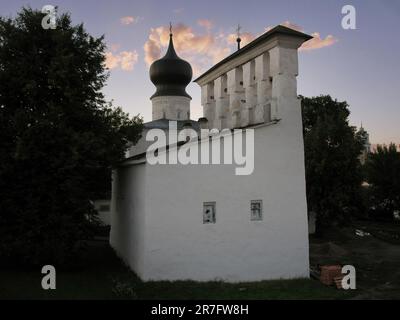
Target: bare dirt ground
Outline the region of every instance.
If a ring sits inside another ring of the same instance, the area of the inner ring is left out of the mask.
[[[356,281],[357,289],[352,299],[400,299],[400,224],[375,222],[357,221],[353,226],[326,232],[322,238],[310,237],[310,262],[312,267],[327,264],[353,265],[356,270]],[[361,236],[356,234],[357,229],[370,234]]]

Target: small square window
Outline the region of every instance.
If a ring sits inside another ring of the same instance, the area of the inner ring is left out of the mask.
[[[258,221],[262,220],[262,200],[252,200],[251,203],[251,220],[254,221]]]
[[[216,221],[216,203],[214,202],[204,202],[203,205],[203,224],[215,223]]]

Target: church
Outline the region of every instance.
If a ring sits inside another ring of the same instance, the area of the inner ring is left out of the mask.
[[[150,79],[157,89],[150,98],[152,106],[152,121],[145,123],[141,140],[127,151],[125,160],[113,169],[112,180],[111,223],[110,244],[122,260],[143,280],[182,280],[238,282],[309,277],[309,249],[301,107],[297,94],[298,48],[312,36],[279,25],[263,34],[242,48],[238,37],[238,50],[218,63],[194,80],[200,86],[203,117],[196,121],[190,118],[190,97],[185,89],[192,79],[192,69],[189,63],[180,58],[174,48],[172,31],[166,55],[150,66]],[[155,150],[156,154],[169,156],[189,146],[213,149],[211,145],[217,138],[221,143],[221,150],[226,150],[227,140],[223,133],[230,132],[240,138],[244,148],[253,145],[254,167],[251,174],[235,175],[236,164],[231,161],[216,163],[150,163],[147,156],[149,148],[155,142],[147,139],[156,130],[170,137],[171,131],[197,132],[199,137],[174,140],[169,139]],[[253,132],[252,141],[246,140],[246,132]],[[212,133],[205,135],[199,133],[207,129]]]

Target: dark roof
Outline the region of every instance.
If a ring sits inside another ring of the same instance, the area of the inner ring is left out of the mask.
[[[179,130],[183,129],[184,125],[188,123],[191,123],[193,129],[197,131],[201,130],[200,129],[199,124],[197,121],[191,120],[178,120],[158,119],[160,120],[156,120],[144,123],[143,125],[145,129],[151,129],[155,128],[162,129],[168,129],[169,127],[169,122],[172,121],[176,121],[177,123],[177,129]]]
[[[249,50],[265,40],[275,34],[284,34],[298,37],[303,39],[306,41],[312,39],[313,37],[309,35],[281,25],[279,25],[266,32],[242,48],[236,51],[216,64],[193,81],[196,82],[220,66],[233,59],[237,56]]]
[[[144,128],[147,129],[157,128],[160,129],[168,129],[168,123],[172,120],[162,119],[152,121],[150,122],[144,123]],[[177,123],[178,130],[182,129],[184,125],[190,122],[192,124],[192,128],[200,133],[200,128],[198,122],[191,120],[178,120]],[[120,161],[119,164],[123,163],[130,160],[139,160],[143,159],[146,155],[146,149],[142,150],[132,156],[131,156]],[[263,123],[257,123],[259,124],[254,124],[239,128],[243,129],[260,126]],[[187,143],[187,141],[178,141],[177,146],[179,147]],[[279,119],[271,121],[271,122],[267,124],[276,124],[281,121]],[[168,143],[165,147],[166,147],[167,151],[170,147]],[[228,129],[232,132],[236,129]],[[198,140],[201,140],[201,137],[199,135]],[[205,119],[204,117],[200,119]]]
[[[151,98],[159,96],[183,96],[191,98],[186,92],[186,87],[190,82],[192,78],[192,68],[188,62],[178,57],[173,46],[172,34],[170,34],[170,39],[168,49],[164,57],[158,60],[154,61],[150,67],[150,79],[156,87],[156,91]]]

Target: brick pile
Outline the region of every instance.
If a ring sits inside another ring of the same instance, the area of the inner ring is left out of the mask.
[[[320,280],[323,284],[328,285],[336,284],[337,287],[338,285],[336,281],[335,278],[343,278],[343,276],[341,272],[342,267],[339,265],[326,265],[320,267],[321,271],[320,278]],[[340,280],[340,284],[341,286],[341,282]]]

